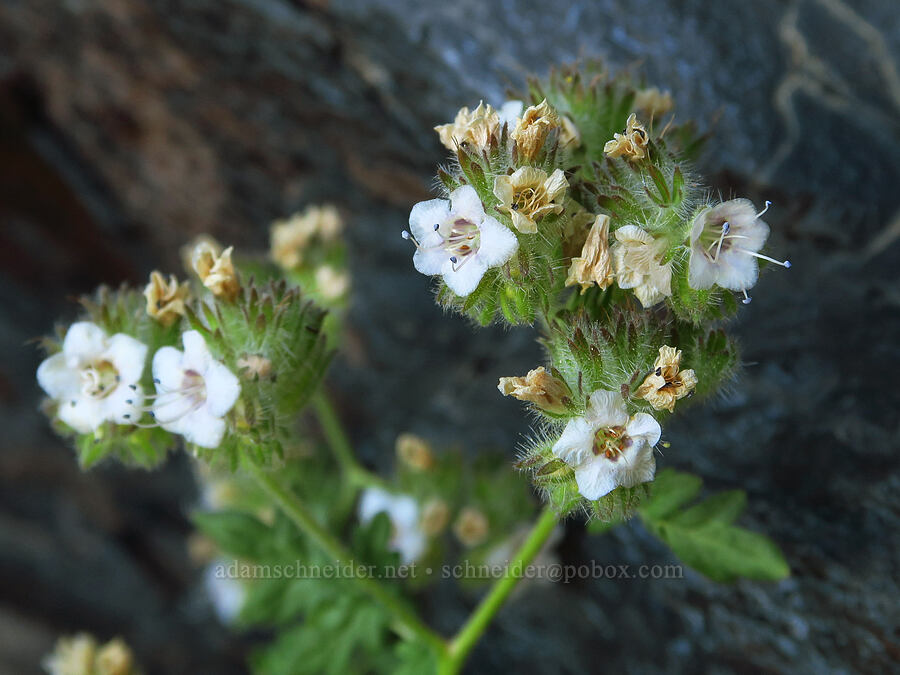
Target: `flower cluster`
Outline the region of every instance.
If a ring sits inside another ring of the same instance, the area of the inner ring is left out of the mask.
[[[734,343],[711,324],[737,311],[736,291],[746,304],[759,275],[759,260],[791,267],[761,252],[770,231],[760,212],[745,198],[713,204],[688,169],[699,141],[691,127],[668,122],[661,130],[653,123],[673,107],[672,95],[654,88],[636,89],[624,78],[571,69],[554,74],[547,83],[533,82],[524,101],[509,101],[498,110],[482,103],[473,110],[462,108],[453,123],[436,127],[442,144],[453,153],[453,163],[437,172],[447,197],[414,205],[404,237],[416,244],[412,262],[420,273],[440,277],[439,302],[484,324],[500,319],[512,325],[539,322],[549,361],[522,377],[501,377],[499,391],[529,403],[543,421],[538,437],[524,452],[519,465],[532,471],[536,483],[562,511],[590,503],[597,514],[610,512],[601,502],[617,491],[630,505],[655,475],[654,447],[661,437],[660,421],[689,395],[713,393],[734,371],[738,362]]]
[[[48,397],[47,409],[62,433],[74,435],[85,467],[112,453],[129,462],[150,466],[161,460],[178,435],[197,453],[216,452],[233,463],[240,447],[252,444],[257,460],[265,460],[270,450],[279,453],[294,414],[318,381],[328,360],[321,328],[323,314],[301,301],[297,291],[282,285],[242,284],[232,259],[233,250],[203,238],[192,249],[189,263],[196,276],[195,286],[154,270],[143,293],[135,289],[101,290],[95,299],[83,302],[89,316],[70,325],[57,341],[45,342],[50,355],[38,366],[37,381]]]

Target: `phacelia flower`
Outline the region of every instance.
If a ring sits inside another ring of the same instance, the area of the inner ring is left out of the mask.
[[[42,663],[44,669],[50,675],[136,675],[137,671],[132,653],[128,646],[119,638],[114,639],[102,646],[99,645],[94,637],[85,632],[71,637],[60,638],[57,642],[53,653],[47,656]]]
[[[618,228],[614,233],[616,241],[612,251],[617,285],[624,289],[633,289],[645,309],[651,307],[671,294],[671,262],[663,264],[662,260],[666,246],[665,241],[654,237],[634,224]]]
[[[453,532],[456,537],[464,546],[469,547],[477,546],[485,541],[489,533],[489,522],[486,516],[479,510],[473,507],[464,507],[460,513],[453,525]]]
[[[174,275],[170,275],[168,283],[160,272],[154,270],[150,276],[150,280],[144,291],[147,304],[146,310],[148,314],[165,326],[169,326],[185,314],[185,305],[189,292],[189,285],[185,282],[180,284]]]
[[[670,91],[661,92],[656,86],[638,91],[635,96],[634,103],[634,107],[648,117],[653,118],[663,115],[673,108],[674,103]]]
[[[659,410],[665,409],[673,413],[676,401],[690,394],[698,383],[694,370],[680,370],[682,351],[669,346],[661,346],[659,350],[659,355],[655,361],[653,370],[645,379],[634,395],[648,401],[654,409]]]
[[[788,268],[792,265],[789,261],[779,261],[759,253],[769,235],[769,226],[759,218],[767,211],[770,203],[760,213],[748,199],[734,199],[702,210],[694,219],[690,237],[690,256],[688,280],[690,286],[695,289],[707,289],[715,285],[731,290],[744,292],[746,304],[750,299],[746,291],[756,283],[758,276],[757,257]]]
[[[580,256],[572,259],[565,286],[580,285],[582,294],[589,288],[595,284],[602,290],[610,286],[614,280],[611,255],[608,239],[609,235],[610,219],[606,214],[598,214],[591,227]]]
[[[448,149],[455,151],[458,145],[467,145],[477,148],[485,148],[490,142],[491,138],[498,134],[500,126],[500,119],[498,113],[493,107],[482,102],[476,109],[470,112],[467,106],[459,110],[453,123],[433,127],[438,132],[441,143]]]
[[[629,160],[634,161],[645,157],[649,137],[643,125],[637,121],[637,116],[633,113],[628,116],[623,134],[615,133],[613,139],[607,142],[604,147],[604,152],[611,158],[623,156]]]
[[[426,440],[416,435],[409,433],[402,433],[397,437],[395,448],[398,459],[415,471],[426,471],[430,469],[434,466],[435,460],[434,455],[430,446]]]
[[[192,255],[192,266],[203,284],[217,297],[229,301],[235,300],[240,290],[240,285],[231,258],[233,247],[229,247],[220,253],[214,245],[206,241],[202,241],[194,249]]]
[[[368,523],[379,513],[386,513],[392,525],[392,532],[389,542],[389,549],[399,553],[403,564],[411,564],[420,558],[425,551],[427,543],[426,536],[420,525],[419,505],[413,497],[406,495],[395,495],[380,488],[370,487],[363,491],[358,508],[358,516],[363,523]]]
[[[101,327],[89,322],[77,322],[70,326],[63,342],[62,351],[44,360],[37,370],[38,383],[50,397],[59,403],[58,416],[60,420],[80,433],[87,433],[95,430],[103,423],[110,420],[119,424],[129,424],[136,407],[143,404],[143,392],[139,382],[147,356],[147,346],[130,336],[120,333],[109,337]]]
[[[317,238],[324,242],[334,241],[341,232],[343,224],[337,209],[331,205],[316,206],[312,204],[302,212],[295,214],[286,220],[276,221],[272,226],[270,232],[270,255],[273,261],[284,269],[293,270],[302,263],[305,251],[313,240]]]
[[[498,390],[505,396],[511,395],[517,399],[531,402],[540,408],[548,412],[561,414],[567,412],[567,404],[570,400],[571,393],[568,386],[561,380],[548,372],[542,366],[532,370],[524,377],[504,377],[499,379]]]
[[[501,265],[511,258],[518,248],[518,241],[513,233],[491,216],[487,216],[475,189],[468,185],[453,190],[449,200],[436,199],[418,203],[413,208],[409,217],[410,232],[404,231],[403,236],[413,241],[417,249],[413,258],[415,269],[426,275],[440,274],[449,288],[459,296],[467,296],[475,290],[487,270]]]
[[[530,161],[535,158],[543,147],[547,137],[551,131],[560,127],[560,119],[556,112],[549,105],[545,99],[538,105],[527,108],[524,112],[514,131],[510,135],[515,142],[520,157]]]
[[[166,430],[184,436],[187,441],[203,448],[216,448],[221,443],[225,430],[225,416],[234,405],[240,393],[239,380],[225,365],[213,358],[201,334],[194,330],[183,333],[182,338],[184,352],[169,346],[161,347],[153,357],[152,370],[157,392],[153,406],[152,414],[157,424]]]
[[[568,185],[562,169],[557,169],[548,177],[545,171],[532,167],[521,167],[510,175],[500,175],[495,178],[493,192],[500,202],[498,210],[509,214],[516,229],[522,233],[537,233],[537,221],[550,213],[561,213],[564,207],[563,202]]]
[[[661,427],[651,415],[641,412],[629,418],[624,401],[618,392],[599,390],[592,393],[584,416],[570,420],[552,450],[554,454],[573,468],[580,495],[590,500],[597,500],[620,486],[631,487],[652,480],[655,474],[655,461],[653,450],[661,435]]]

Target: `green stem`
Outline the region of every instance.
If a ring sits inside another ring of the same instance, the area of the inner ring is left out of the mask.
[[[449,647],[440,663],[439,671],[441,675],[454,675],[459,672],[469,653],[487,629],[493,619],[517,584],[528,567],[552,533],[558,521],[558,514],[548,506],[544,510],[532,529],[528,537],[510,562],[503,577],[497,581],[450,643]]]
[[[350,483],[357,487],[375,486],[387,489],[386,485],[380,477],[369,471],[358,462],[351,444],[331,403],[323,392],[313,398],[314,409],[329,446]]]
[[[342,566],[352,564],[352,557],[342,544],[319,524],[301,501],[274,477],[249,460],[244,464],[263,490],[271,497],[290,519],[324,551],[334,559],[335,563]],[[419,639],[428,644],[442,657],[446,650],[446,642],[419,619],[410,609],[375,580],[361,575],[355,575],[351,578],[366,593],[393,615],[396,632],[405,639]]]

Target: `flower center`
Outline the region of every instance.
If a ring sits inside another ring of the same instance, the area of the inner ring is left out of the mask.
[[[521,210],[527,213],[531,213],[537,209],[540,198],[540,192],[534,187],[525,187],[515,192],[513,201],[510,208],[517,211]]]
[[[612,461],[617,461],[620,456],[632,445],[632,440],[629,436],[625,435],[625,427],[621,426],[599,428],[595,434],[592,449],[594,456],[603,456]]]
[[[716,263],[721,252],[730,250],[736,235],[728,235],[731,229],[730,224],[727,220],[721,219],[713,219],[706,222],[698,240],[704,255],[710,262]]]
[[[455,271],[459,270],[467,260],[474,256],[479,251],[481,234],[478,225],[467,219],[457,218],[450,225],[438,223],[434,224],[434,232],[440,237],[440,241],[428,246],[424,246],[409,232],[404,230],[402,234],[403,238],[412,241],[418,250],[422,251],[441,250],[447,253]]]
[[[100,360],[91,363],[81,370],[82,393],[89,398],[102,399],[109,395],[116,387],[120,380],[119,372],[110,360]]]

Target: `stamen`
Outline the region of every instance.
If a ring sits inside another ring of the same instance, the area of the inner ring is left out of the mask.
[[[767,212],[772,204],[772,202],[768,200],[766,200],[764,209],[755,216],[755,218],[759,218]]]
[[[742,292],[744,296],[744,299],[742,300],[742,304],[746,305],[750,304],[752,299],[748,294],[745,288]]]
[[[735,248],[734,250],[750,255],[754,257],[762,259],[787,268],[791,268],[791,264],[789,260],[779,261],[775,259],[765,255],[747,250],[739,248]]]

